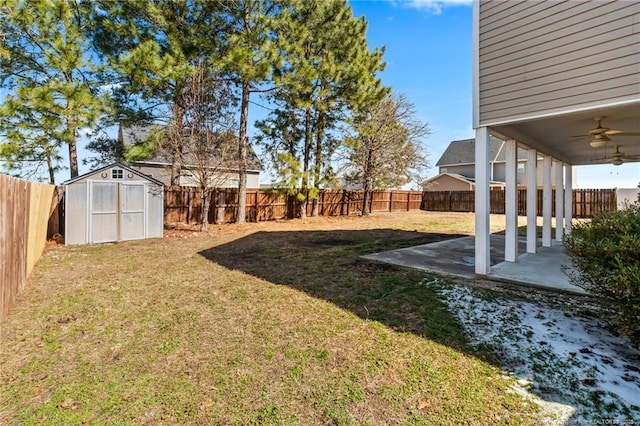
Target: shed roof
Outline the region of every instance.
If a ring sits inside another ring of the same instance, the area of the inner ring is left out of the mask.
[[[62,185],[68,185],[85,178],[93,174],[96,174],[108,169],[115,167],[118,167],[139,177],[161,186],[164,186],[164,183],[154,178],[128,166],[119,162],[115,162],[110,164],[83,174],[68,180],[62,183]]]

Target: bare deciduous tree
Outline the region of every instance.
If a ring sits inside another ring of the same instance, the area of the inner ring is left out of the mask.
[[[370,106],[357,117],[354,126],[356,134],[347,139],[349,165],[348,163],[347,181],[361,184],[364,191],[362,215],[370,214],[370,196],[373,189],[385,189],[404,185],[419,177],[422,171],[428,168],[427,154],[420,140],[430,134],[428,124],[419,120],[416,116],[415,108],[405,95],[389,95],[381,101]]]
[[[160,154],[177,160],[181,171],[181,178],[199,189],[203,201],[200,222],[201,230],[206,230],[208,226],[208,212],[213,191],[232,179],[238,166],[237,139],[231,130],[235,124],[233,118],[233,97],[228,83],[211,74],[203,62],[196,65],[193,75],[185,87],[181,106],[182,114],[173,115],[168,125],[158,136],[158,146]]]

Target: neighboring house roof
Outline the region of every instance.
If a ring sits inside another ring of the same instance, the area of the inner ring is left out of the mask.
[[[118,140],[124,147],[131,146],[142,143],[151,134],[152,126],[148,125],[143,126],[139,125],[134,125],[126,126],[120,125],[119,129]],[[248,171],[262,171],[262,165],[250,143],[247,148]],[[145,160],[133,162],[136,164],[157,165],[162,165],[162,166],[171,164],[171,160],[162,156],[155,156],[155,157]],[[187,168],[190,164],[186,164]]]
[[[469,177],[463,175],[452,173],[441,173],[429,179],[424,182],[423,187],[426,187],[445,176],[449,176],[450,177],[471,185],[475,185],[475,178]],[[490,181],[490,186],[498,186],[502,187],[505,186],[505,182],[497,181]]]
[[[99,173],[105,170],[110,169],[114,167],[118,167],[137,176],[141,178],[152,182],[163,187],[164,183],[154,178],[128,166],[119,162],[115,162],[110,164],[83,174],[76,177],[68,180],[62,183],[62,185],[68,185],[80,180],[84,178],[89,175]]]
[[[462,140],[452,141],[449,145],[436,164],[436,166],[443,167],[467,164],[475,164],[475,139],[466,139]],[[491,162],[505,162],[505,155],[504,142],[492,136],[490,138],[490,150],[489,157]],[[517,156],[518,160],[526,160],[526,149],[518,148]]]

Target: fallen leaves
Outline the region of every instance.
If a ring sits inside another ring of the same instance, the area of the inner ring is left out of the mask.
[[[214,405],[214,401],[211,398],[207,397],[201,402],[200,406],[200,410],[203,411],[210,407]]]
[[[79,403],[71,398],[67,398],[56,406],[58,408],[75,410],[79,408]]]

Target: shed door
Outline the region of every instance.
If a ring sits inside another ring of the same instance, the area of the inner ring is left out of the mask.
[[[103,182],[90,182],[89,231],[90,239],[89,243],[100,243],[127,240],[142,239],[146,237],[146,208],[145,201],[147,192],[145,183]]]
[[[113,182],[91,182],[90,186],[89,227],[90,243],[97,243],[117,241],[118,237],[118,184]]]
[[[143,183],[120,183],[120,240],[144,239],[146,235],[146,225],[145,221],[146,211],[145,205],[146,185]]]

